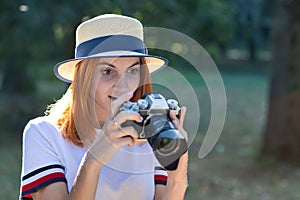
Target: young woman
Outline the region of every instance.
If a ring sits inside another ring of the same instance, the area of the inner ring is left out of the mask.
[[[166,65],[166,59],[156,56],[147,55],[143,42],[143,29],[141,24],[138,20],[125,16],[108,14],[96,17],[83,23],[77,28],[76,41],[76,54],[74,59],[63,61],[55,66],[55,73],[58,78],[71,83],[70,87],[62,98],[49,108],[48,115],[31,120],[24,129],[22,177],[20,199],[81,199],[110,199],[183,199],[187,186],[187,171],[188,153],[181,156],[177,169],[173,171],[167,171],[160,167],[149,144],[138,140],[137,132],[132,126],[124,127],[119,126],[128,119],[141,123],[142,119],[138,112],[130,111],[119,111],[119,107],[127,100],[135,101],[141,98],[145,93],[152,93],[150,78],[150,73]],[[170,116],[175,126],[183,135],[187,135],[182,126],[186,109],[182,107],[180,120],[171,111]]]

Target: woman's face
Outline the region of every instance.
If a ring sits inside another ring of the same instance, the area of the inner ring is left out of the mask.
[[[96,66],[95,71],[95,75],[94,84],[96,84],[95,99],[95,103],[96,113],[98,121],[102,124],[106,121],[108,114],[111,113],[111,103],[123,94],[130,92],[134,92],[138,88],[140,81],[140,59],[137,57],[123,57],[119,58],[102,58],[98,60]]]

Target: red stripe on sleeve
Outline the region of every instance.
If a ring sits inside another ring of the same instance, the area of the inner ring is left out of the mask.
[[[22,192],[29,190],[36,187],[42,183],[43,183],[55,178],[65,178],[65,175],[64,174],[60,172],[55,172],[57,173],[53,173],[40,178],[28,184],[23,186],[22,188]]]
[[[167,181],[167,176],[163,175],[155,175],[154,177],[155,181]]]

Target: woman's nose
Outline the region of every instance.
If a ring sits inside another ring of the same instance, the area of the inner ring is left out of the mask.
[[[121,74],[123,75],[119,75],[115,83],[115,86],[113,86],[117,89],[125,90],[129,88],[128,85],[129,85],[128,82],[130,81],[128,77],[127,78],[126,74]]]

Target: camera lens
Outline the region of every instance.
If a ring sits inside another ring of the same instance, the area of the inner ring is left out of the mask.
[[[159,142],[158,145],[156,152],[158,154],[165,157],[165,156],[169,156],[177,152],[178,150],[178,139],[172,138],[160,138],[158,142]]]
[[[177,167],[178,160],[182,154],[186,152],[187,150],[187,143],[185,139],[181,133],[177,130],[170,127],[169,125],[170,128],[162,131],[158,134],[152,137],[148,138],[148,142],[149,142],[153,150],[156,157],[159,162],[165,169],[170,170],[175,170]]]
[[[159,149],[163,148],[171,142],[171,139],[167,138],[162,138],[159,143],[158,149],[159,147]]]

